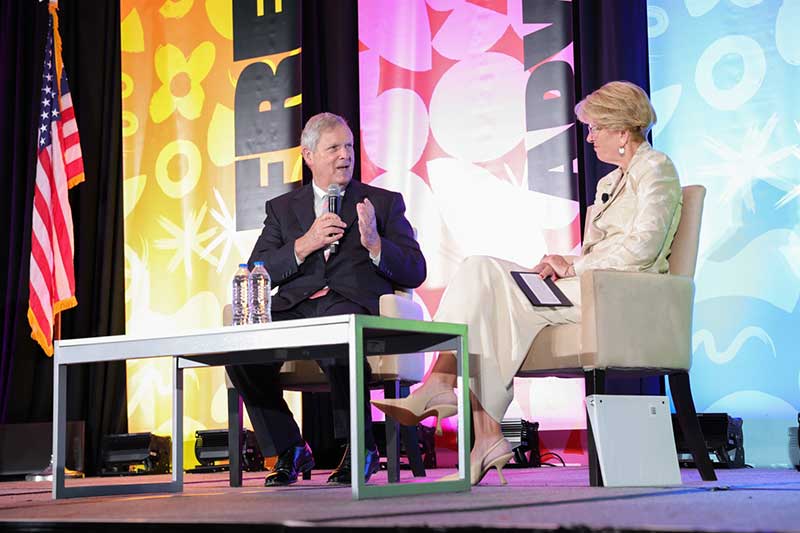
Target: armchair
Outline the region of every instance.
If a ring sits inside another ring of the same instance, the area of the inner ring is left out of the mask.
[[[408,396],[410,386],[422,380],[425,370],[424,353],[401,355],[370,356],[369,360],[372,370],[371,388],[383,388],[386,398],[400,398]],[[399,482],[399,454],[401,437],[406,449],[410,466],[415,477],[422,477],[426,475],[420,452],[416,427],[401,426],[388,418],[385,424],[386,432],[387,464],[389,482]],[[327,378],[315,361],[309,360],[285,361],[281,369],[281,383],[285,390],[316,392],[329,390]],[[228,395],[230,478],[231,486],[241,486],[240,437],[242,425],[242,400],[226,375]],[[379,301],[380,315],[388,317],[423,320],[423,309],[413,300],[411,290],[396,290],[394,294],[382,295]],[[231,306],[226,304],[223,314],[223,324],[231,324]],[[304,473],[304,479],[309,479],[309,475]]]
[[[558,377],[584,376],[586,395],[605,393],[605,376],[617,374],[632,376],[667,375],[678,419],[702,479],[709,482],[716,479],[697,417],[690,387],[688,372],[691,366],[691,334],[694,288],[693,277],[696,265],[705,188],[701,186],[683,187],[683,203],[681,220],[672,245],[669,275],[612,271],[587,271],[581,277],[582,318],[580,323],[545,327],[535,339],[517,375],[521,377],[553,376]],[[592,430],[587,417],[590,486],[603,486]]]

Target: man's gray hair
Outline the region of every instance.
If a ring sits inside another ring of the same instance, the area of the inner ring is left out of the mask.
[[[332,129],[340,125],[349,128],[348,124],[344,118],[332,113],[324,112],[313,116],[307,122],[301,134],[300,143],[302,147],[311,151],[315,151],[323,131]]]

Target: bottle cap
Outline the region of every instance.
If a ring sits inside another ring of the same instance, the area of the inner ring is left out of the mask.
[[[262,261],[255,261],[254,264],[256,266],[264,266],[264,262]]]
[[[240,263],[239,266],[239,268],[247,268],[247,263]]]

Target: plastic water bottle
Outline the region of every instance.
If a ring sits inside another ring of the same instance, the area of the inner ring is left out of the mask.
[[[239,264],[239,266],[232,280],[232,308],[233,314],[232,321],[232,325],[242,325],[248,323],[248,294],[249,272],[247,263]]]
[[[249,313],[249,323],[256,324],[271,322],[271,279],[262,261],[256,261],[253,269],[249,276],[248,291]]]

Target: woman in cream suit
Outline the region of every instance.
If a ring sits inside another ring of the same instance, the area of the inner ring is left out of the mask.
[[[501,470],[512,456],[510,444],[502,437],[500,422],[513,397],[513,379],[537,334],[546,326],[579,322],[581,317],[579,277],[583,271],[598,269],[667,273],[670,247],[680,219],[682,193],[676,170],[670,159],[650,146],[645,137],[657,119],[645,91],[629,82],[611,82],[589,95],[574,107],[578,119],[588,126],[587,142],[592,144],[599,160],[619,166],[598,182],[594,208],[580,256],[546,255],[532,270],[544,277],[552,277],[560,289],[574,303],[573,307],[533,307],[509,273],[527,268],[497,258],[478,256],[468,257],[458,269],[443,295],[435,320],[467,324],[473,372],[470,382],[475,438],[471,454],[471,482],[476,485],[491,468],[497,469],[501,482],[505,483]],[[456,378],[456,361],[453,353],[441,353],[423,385],[406,399],[372,401],[377,407],[403,424],[412,425],[431,415],[441,418],[455,414],[457,401],[453,390]]]

